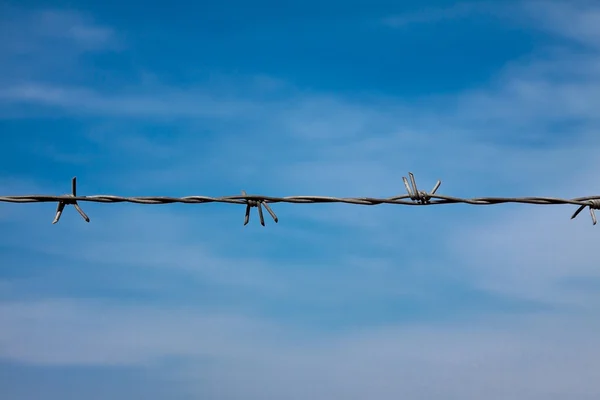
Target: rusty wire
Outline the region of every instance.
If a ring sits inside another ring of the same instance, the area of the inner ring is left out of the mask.
[[[555,205],[566,204],[579,206],[570,219],[574,219],[585,207],[589,208],[593,224],[598,224],[594,210],[600,210],[600,196],[592,196],[569,199],[546,197],[523,197],[519,198],[499,197],[460,198],[436,194],[442,182],[438,180],[431,192],[419,190],[413,174],[409,172],[410,184],[406,177],[402,178],[408,194],[386,198],[354,197],[301,196],[276,197],[257,195],[248,195],[243,190],[239,196],[210,197],[206,196],[168,197],[163,196],[127,197],[108,195],[77,196],[76,177],[72,178],[72,193],[58,196],[50,195],[34,195],[0,196],[0,202],[19,203],[48,202],[58,202],[57,208],[53,224],[58,222],[66,205],[73,205],[86,222],[90,222],[89,218],[81,208],[77,202],[119,203],[152,204],[161,204],[182,203],[187,204],[220,203],[242,204],[246,206],[244,225],[248,224],[251,208],[257,207],[261,225],[265,226],[262,209],[263,205],[277,224],[278,218],[268,203],[286,203],[303,204],[326,203],[342,203],[358,205],[378,205],[382,204],[413,205],[421,206],[460,203],[474,205],[491,205],[507,203],[515,203],[541,205]]]

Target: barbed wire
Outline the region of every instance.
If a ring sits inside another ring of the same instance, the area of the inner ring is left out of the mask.
[[[257,195],[248,195],[243,190],[240,196],[211,197],[207,196],[168,197],[162,196],[128,197],[105,195],[77,196],[77,177],[72,178],[72,193],[63,195],[32,195],[0,196],[0,202],[17,203],[50,202],[58,202],[55,217],[52,223],[56,224],[59,220],[66,205],[73,205],[87,223],[90,219],[77,202],[160,204],[182,203],[187,204],[220,203],[242,204],[246,205],[244,225],[248,225],[251,208],[257,208],[261,225],[265,226],[262,206],[266,209],[276,223],[280,221],[268,203],[286,203],[303,204],[326,203],[342,203],[358,205],[371,205],[390,204],[415,206],[422,206],[460,203],[474,205],[493,205],[507,203],[515,203],[539,205],[555,205],[566,204],[579,206],[570,219],[574,219],[585,207],[589,208],[593,224],[598,224],[594,210],[600,210],[600,196],[592,196],[567,199],[548,197],[522,197],[518,198],[498,197],[460,198],[436,194],[442,182],[438,180],[431,192],[419,190],[413,174],[409,172],[410,183],[406,177],[402,177],[407,193],[406,195],[384,198],[356,197],[302,196],[277,197]]]

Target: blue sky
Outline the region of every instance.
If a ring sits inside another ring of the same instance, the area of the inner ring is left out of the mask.
[[[466,197],[539,195],[571,197],[597,194],[600,141],[600,7],[594,2],[514,1],[492,2],[406,1],[252,2],[189,3],[21,2],[1,3],[0,87],[0,194],[68,193],[72,176],[77,175],[79,194],[158,195],[233,195],[241,193],[274,195],[390,196],[405,193],[401,178],[412,170],[420,186],[428,189],[441,178],[439,193]],[[415,399],[598,398],[600,390],[594,371],[600,369],[600,279],[597,234],[586,212],[571,222],[573,207],[512,205],[481,207],[457,205],[426,207],[273,204],[281,222],[261,227],[254,209],[249,226],[243,226],[244,206],[222,204],[182,205],[81,204],[92,220],[87,225],[71,207],[51,226],[56,204],[0,204],[0,394],[7,399],[333,399]]]

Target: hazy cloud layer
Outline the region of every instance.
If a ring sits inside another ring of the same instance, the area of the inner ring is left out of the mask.
[[[240,399],[253,398],[467,398],[592,399],[600,393],[594,374],[599,367],[595,332],[599,314],[596,232],[586,211],[573,221],[568,220],[575,207],[513,205],[416,207],[274,204],[281,223],[261,227],[254,212],[249,226],[243,227],[242,205],[112,205],[84,203],[92,222],[86,225],[69,206],[58,225],[51,225],[55,204],[0,204],[0,356],[2,360],[0,390],[16,399],[37,397],[36,384],[58,399],[102,393],[107,397]],[[445,20],[456,25],[485,12],[508,26],[545,35],[520,59],[507,59],[487,81],[455,92],[406,96],[402,93],[336,92],[304,87],[284,78],[248,73],[215,72],[215,78],[177,81],[157,65],[146,66],[135,49],[135,27],[122,28],[79,11],[6,9],[11,21],[2,26],[15,39],[0,46],[3,58],[0,98],[1,193],[67,193],[72,175],[77,174],[81,194],[167,195],[259,193],[285,195],[389,196],[404,192],[401,176],[413,170],[420,187],[428,189],[442,178],[440,193],[467,197],[540,195],[570,197],[595,194],[600,122],[594,108],[600,92],[600,57],[594,23],[595,3],[517,2],[510,16],[494,3],[460,4],[445,10],[432,6],[415,13],[382,13],[389,35]],[[158,388],[143,395],[131,382],[173,388],[167,395]],[[118,57],[114,68],[102,63],[109,57]],[[128,85],[117,84],[129,74],[136,76]],[[40,371],[53,376],[52,383],[41,378]]]

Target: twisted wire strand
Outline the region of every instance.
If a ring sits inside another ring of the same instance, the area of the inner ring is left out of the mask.
[[[541,205],[557,205],[566,204],[584,206],[590,206],[589,201],[600,200],[600,195],[566,199],[550,197],[492,197],[462,198],[440,195],[431,195],[431,201],[424,203],[413,202],[408,195],[385,198],[357,197],[305,196],[295,196],[277,197],[258,195],[243,195],[218,197],[202,196],[169,197],[165,196],[139,196],[127,197],[112,195],[73,196],[69,195],[16,195],[14,196],[0,196],[0,202],[17,203],[31,203],[80,201],[84,202],[111,203],[158,204],[171,204],[176,203],[191,204],[214,203],[244,204],[252,200],[261,202],[272,203],[312,204],[321,203],[342,203],[358,205],[369,205],[392,204],[419,206],[462,203],[473,205],[491,205],[507,203],[515,203]]]
[[[110,195],[77,196],[76,189],[76,177],[72,181],[72,194],[60,195],[28,195],[0,196],[0,202],[17,203],[29,203],[58,202],[57,214],[54,223],[58,222],[65,205],[74,205],[77,210],[88,223],[89,219],[79,206],[77,202],[115,203],[156,204],[172,204],[176,203],[191,204],[217,203],[240,204],[246,205],[245,225],[248,223],[250,208],[254,207],[258,208],[261,225],[265,226],[261,206],[265,207],[275,222],[279,221],[269,204],[277,203],[310,204],[327,203],[340,203],[371,206],[385,204],[416,206],[423,206],[449,204],[490,205],[513,203],[541,205],[575,205],[580,206],[570,219],[574,219],[585,207],[589,208],[594,226],[597,222],[594,210],[600,208],[600,195],[566,199],[551,197],[491,197],[461,198],[435,194],[442,181],[437,182],[430,193],[418,189],[413,174],[409,173],[411,182],[409,186],[407,179],[403,178],[408,194],[386,198],[358,197],[306,196],[294,196],[278,197],[258,195],[248,195],[243,190],[241,195],[216,197],[204,196],[169,197],[165,196],[133,196],[129,197]]]

